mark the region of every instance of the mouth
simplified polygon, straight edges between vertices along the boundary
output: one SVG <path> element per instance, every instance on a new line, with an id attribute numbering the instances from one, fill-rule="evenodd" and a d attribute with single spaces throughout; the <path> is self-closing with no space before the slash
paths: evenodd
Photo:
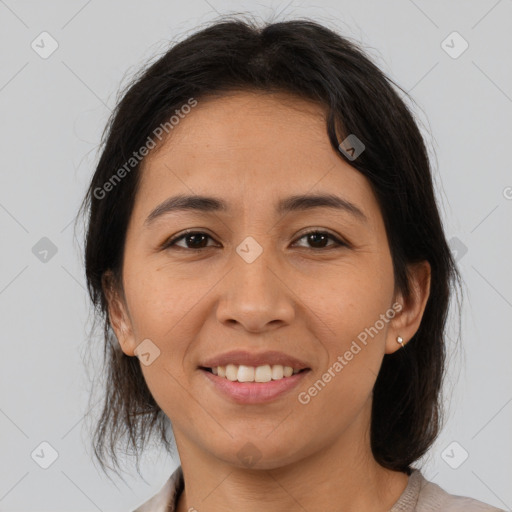
<path id="1" fill-rule="evenodd" d="M 264 365 L 255 367 L 228 364 L 227 366 L 211 367 L 198 367 L 206 379 L 208 384 L 212 386 L 214 391 L 221 396 L 239 405 L 260 404 L 271 402 L 283 397 L 299 384 L 311 370 L 310 368 L 295 368 L 278 365 Z"/>
<path id="2" fill-rule="evenodd" d="M 263 383 L 285 379 L 302 372 L 306 372 L 310 368 L 294 368 L 290 366 L 280 365 L 266 365 L 254 366 L 229 364 L 225 366 L 207 367 L 198 367 L 202 370 L 224 379 L 234 382 L 244 382 Z"/>

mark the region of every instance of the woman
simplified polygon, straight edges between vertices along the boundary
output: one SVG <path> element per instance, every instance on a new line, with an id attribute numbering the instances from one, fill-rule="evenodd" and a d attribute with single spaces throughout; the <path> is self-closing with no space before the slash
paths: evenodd
<path id="1" fill-rule="evenodd" d="M 453 496 L 426 480 L 414 464 L 434 442 L 441 425 L 440 391 L 444 369 L 444 330 L 451 294 L 460 279 L 445 238 L 435 199 L 427 153 L 414 119 L 387 79 L 356 44 L 311 21 L 292 21 L 258 26 L 250 22 L 229 19 L 218 22 L 173 47 L 139 76 L 123 97 L 112 116 L 103 151 L 83 206 L 90 210 L 86 247 L 86 271 L 91 298 L 104 322 L 108 375 L 103 413 L 95 433 L 95 451 L 104 469 L 109 457 L 117 467 L 116 446 L 124 436 L 138 457 L 151 433 L 157 431 L 168 451 L 171 425 L 181 464 L 161 491 L 136 511 L 305 510 L 410 511 L 499 510 L 472 499 Z"/>

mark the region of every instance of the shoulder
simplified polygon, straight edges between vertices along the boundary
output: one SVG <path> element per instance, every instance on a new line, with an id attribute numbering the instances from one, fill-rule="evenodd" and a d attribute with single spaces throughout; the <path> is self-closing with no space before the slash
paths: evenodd
<path id="1" fill-rule="evenodd" d="M 484 503 L 478 500 L 472 498 L 450 494 L 438 485 L 425 479 L 419 470 L 414 470 L 412 477 L 415 473 L 419 484 L 419 491 L 417 504 L 416 508 L 417 512 L 443 511 L 444 512 L 504 512 L 503 510 Z"/>
<path id="2" fill-rule="evenodd" d="M 153 496 L 138 507 L 132 512 L 175 512 L 177 499 L 182 491 L 184 486 L 182 469 L 180 465 L 172 474 L 158 493 Z"/>

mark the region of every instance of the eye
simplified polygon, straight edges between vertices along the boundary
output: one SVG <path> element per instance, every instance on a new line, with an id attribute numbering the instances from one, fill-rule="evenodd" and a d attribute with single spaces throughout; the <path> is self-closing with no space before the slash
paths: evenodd
<path id="1" fill-rule="evenodd" d="M 200 251 L 200 250 L 213 246 L 211 245 L 206 245 L 208 239 L 213 240 L 211 236 L 204 232 L 198 231 L 187 231 L 168 240 L 162 245 L 162 249 L 166 249 L 175 246 L 183 249 L 196 250 Z M 320 249 L 328 247 L 334 248 L 343 246 L 347 247 L 349 245 L 334 235 L 326 231 L 318 230 L 312 230 L 304 234 L 297 240 L 307 239 L 307 243 L 313 244 L 309 249 Z M 324 244 L 330 240 L 329 239 L 335 242 L 329 246 Z M 185 245 L 178 245 L 182 240 Z"/>
<path id="2" fill-rule="evenodd" d="M 211 236 L 204 232 L 196 231 L 187 231 L 187 232 L 177 236 L 168 240 L 163 244 L 162 248 L 165 249 L 175 246 L 185 249 L 200 250 L 207 247 L 204 242 L 209 238 L 212 239 Z M 185 246 L 180 245 L 176 243 L 182 240 L 184 240 Z M 193 247 L 188 246 L 189 242 Z"/>
<path id="3" fill-rule="evenodd" d="M 329 247 L 333 248 L 343 246 L 348 246 L 348 244 L 344 242 L 337 237 L 330 233 L 326 231 L 316 230 L 312 230 L 308 232 L 303 234 L 298 240 L 307 239 L 307 242 L 313 245 L 312 249 L 321 249 L 330 246 L 323 244 L 330 239 L 335 242 Z"/>

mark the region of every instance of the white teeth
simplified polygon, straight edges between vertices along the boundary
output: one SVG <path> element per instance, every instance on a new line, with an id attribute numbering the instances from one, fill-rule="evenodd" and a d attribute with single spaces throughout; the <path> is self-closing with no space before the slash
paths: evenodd
<path id="1" fill-rule="evenodd" d="M 231 381 L 233 381 L 237 380 L 238 371 L 238 367 L 232 364 L 228 364 L 226 367 L 226 378 Z"/>
<path id="2" fill-rule="evenodd" d="M 289 377 L 299 372 L 300 370 L 294 370 L 292 367 L 280 365 L 264 365 L 256 367 L 243 365 L 227 364 L 229 365 L 215 367 L 211 369 L 213 374 L 227 379 L 231 381 L 246 382 L 269 382 L 272 380 L 279 380 L 283 378 Z"/>
<path id="3" fill-rule="evenodd" d="M 238 369 L 237 380 L 240 382 L 253 382 L 254 380 L 255 371 L 254 367 L 240 365 Z"/>
<path id="4" fill-rule="evenodd" d="M 268 382 L 272 380 L 272 370 L 270 366 L 271 365 L 263 365 L 265 366 L 260 366 L 255 369 L 255 382 Z"/>
<path id="5" fill-rule="evenodd" d="M 284 377 L 290 377 L 293 373 L 293 368 L 286 366 L 284 368 Z"/>
<path id="6" fill-rule="evenodd" d="M 284 375 L 284 367 L 281 365 L 274 365 L 272 368 L 272 379 L 275 380 L 282 379 Z"/>

